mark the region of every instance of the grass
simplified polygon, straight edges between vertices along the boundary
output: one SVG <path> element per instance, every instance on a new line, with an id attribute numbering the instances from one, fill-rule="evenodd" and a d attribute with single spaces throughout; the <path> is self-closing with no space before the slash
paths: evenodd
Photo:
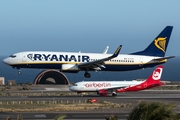
<path id="1" fill-rule="evenodd" d="M 109 109 L 120 108 L 121 106 L 120 104 L 114 103 L 103 101 L 104 102 L 94 103 L 77 103 L 61 104 L 62 103 L 52 104 L 23 104 L 23 101 L 22 104 L 10 104 L 12 103 L 7 104 L 5 103 L 1 104 L 0 112 L 41 112 L 58 111 L 83 111 L 98 110 Z"/>

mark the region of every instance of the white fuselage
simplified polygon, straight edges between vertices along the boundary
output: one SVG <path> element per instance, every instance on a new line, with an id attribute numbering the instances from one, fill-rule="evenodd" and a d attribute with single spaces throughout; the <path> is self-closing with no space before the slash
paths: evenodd
<path id="1" fill-rule="evenodd" d="M 143 83 L 145 81 L 138 81 L 135 80 L 131 81 L 86 81 L 78 82 L 68 88 L 72 91 L 81 92 L 91 92 L 91 91 L 93 92 L 98 91 L 104 89 L 119 88 L 123 87 L 121 88 L 133 86 Z"/>
<path id="2" fill-rule="evenodd" d="M 63 64 L 67 65 L 68 64 L 77 65 L 81 63 L 83 63 L 90 62 L 109 57 L 111 54 L 90 53 L 85 53 L 65 52 L 53 52 L 35 51 L 30 51 L 26 52 L 22 52 L 14 54 L 7 58 L 3 60 L 5 63 L 11 66 L 18 68 L 42 68 L 49 69 L 47 68 L 54 69 L 61 69 L 61 68 Z M 164 63 L 165 61 L 166 60 L 160 61 L 155 61 L 153 60 L 161 57 L 147 56 L 137 55 L 133 55 L 119 54 L 117 57 L 107 61 L 104 61 L 104 66 L 106 67 L 101 69 L 101 70 L 108 71 L 122 71 L 138 69 L 146 67 L 152 67 L 158 64 Z M 80 70 L 82 69 L 78 69 L 78 71 Z M 91 70 L 93 69 L 88 69 Z"/>

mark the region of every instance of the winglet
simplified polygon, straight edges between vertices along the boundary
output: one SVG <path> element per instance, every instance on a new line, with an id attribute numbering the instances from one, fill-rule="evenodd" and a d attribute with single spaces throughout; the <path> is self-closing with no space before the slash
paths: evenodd
<path id="1" fill-rule="evenodd" d="M 112 56 L 113 57 L 117 57 L 122 47 L 122 45 L 120 45 L 117 49 Z"/>
<path id="2" fill-rule="evenodd" d="M 107 46 L 103 52 L 103 54 L 106 54 L 109 48 L 109 46 Z"/>

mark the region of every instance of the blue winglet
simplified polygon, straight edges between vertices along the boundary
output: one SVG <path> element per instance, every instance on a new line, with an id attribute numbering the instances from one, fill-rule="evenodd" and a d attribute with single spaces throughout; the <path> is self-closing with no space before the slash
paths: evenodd
<path id="1" fill-rule="evenodd" d="M 122 47 L 122 45 L 120 45 L 116 50 L 112 56 L 113 57 L 117 57 Z"/>

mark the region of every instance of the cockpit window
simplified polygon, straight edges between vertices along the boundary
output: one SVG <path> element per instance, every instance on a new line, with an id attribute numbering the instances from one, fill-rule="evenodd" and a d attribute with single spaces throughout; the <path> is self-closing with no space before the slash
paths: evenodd
<path id="1" fill-rule="evenodd" d="M 8 57 L 14 58 L 17 56 L 15 55 L 11 55 Z"/>
<path id="2" fill-rule="evenodd" d="M 77 86 L 77 84 L 76 83 L 72 83 L 72 86 Z"/>

